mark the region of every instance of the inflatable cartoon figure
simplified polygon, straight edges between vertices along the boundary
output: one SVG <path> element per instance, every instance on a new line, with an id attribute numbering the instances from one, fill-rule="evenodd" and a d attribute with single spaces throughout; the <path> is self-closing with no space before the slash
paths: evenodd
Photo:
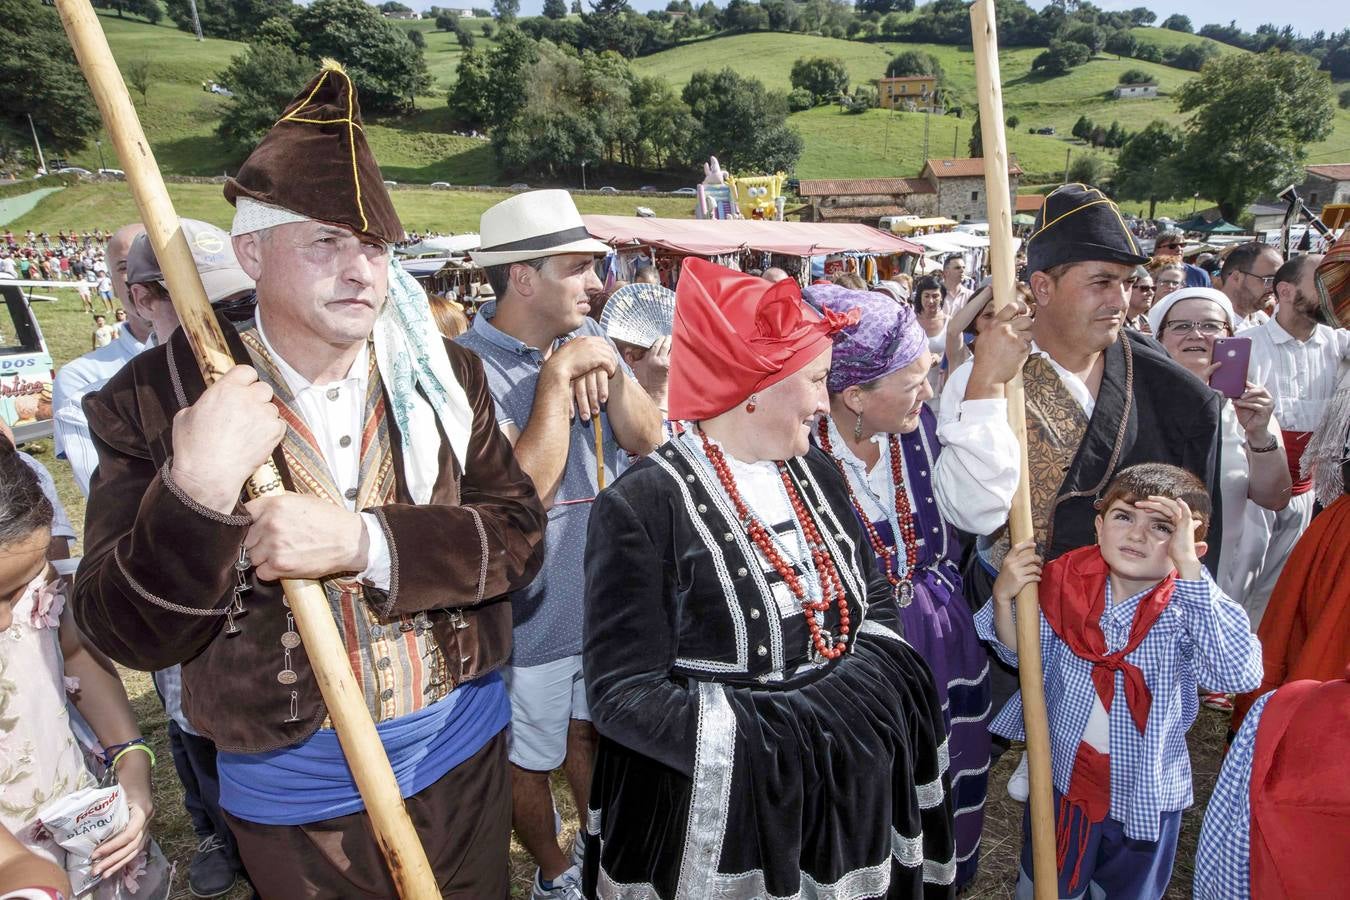
<path id="1" fill-rule="evenodd" d="M 709 162 L 704 164 L 705 178 L 698 188 L 698 203 L 696 211 L 697 219 L 728 219 L 741 217 L 736 201 L 733 188 L 728 182 L 728 176 L 721 168 L 716 157 L 710 157 Z"/>
<path id="2" fill-rule="evenodd" d="M 780 218 L 779 207 L 786 175 L 780 172 L 773 175 L 741 177 L 731 176 L 727 179 L 737 200 L 742 218 L 748 219 L 769 220 Z"/>

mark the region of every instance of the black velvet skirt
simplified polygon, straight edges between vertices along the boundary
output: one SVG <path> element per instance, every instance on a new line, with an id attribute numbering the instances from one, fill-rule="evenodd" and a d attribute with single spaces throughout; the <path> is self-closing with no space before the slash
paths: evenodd
<path id="1" fill-rule="evenodd" d="M 777 685 L 753 688 L 710 681 L 699 682 L 697 754 L 692 777 L 602 737 L 599 747 L 586 826 L 585 890 L 588 897 L 662 898 L 863 897 L 932 898 L 954 896 L 954 842 L 942 714 L 928 669 L 912 648 L 890 635 L 863 634 L 849 653 L 832 663 Z"/>

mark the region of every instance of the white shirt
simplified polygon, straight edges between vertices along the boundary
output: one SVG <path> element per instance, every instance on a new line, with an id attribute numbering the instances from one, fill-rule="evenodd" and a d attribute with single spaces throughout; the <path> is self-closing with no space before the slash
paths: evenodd
<path id="1" fill-rule="evenodd" d="M 65 538 L 73 542 L 77 537 L 71 522 L 60 500 L 52 477 L 43 464 L 25 452 L 19 451 L 18 456 L 37 476 L 42 491 L 52 505 L 53 518 L 50 530 L 52 538 Z"/>
<path id="2" fill-rule="evenodd" d="M 1263 310 L 1256 310 L 1247 316 L 1238 318 L 1236 331 L 1241 332 L 1264 324 L 1270 320 L 1270 316 Z"/>
<path id="3" fill-rule="evenodd" d="M 88 496 L 91 476 L 99 463 L 82 406 L 82 399 L 87 394 L 101 389 L 130 359 L 153 344 L 153 339 L 143 343 L 137 340 L 128 328 L 124 328 L 116 340 L 65 364 L 58 371 L 53 382 L 53 414 L 55 447 L 58 458 L 67 458 L 81 493 Z"/>
<path id="4" fill-rule="evenodd" d="M 1308 340 L 1300 341 L 1286 331 L 1274 318 L 1262 325 L 1245 331 L 1243 335 L 1253 341 L 1247 380 L 1265 386 L 1274 400 L 1273 414 L 1283 429 L 1295 432 L 1312 432 L 1321 423 L 1338 383 L 1350 368 L 1350 331 L 1317 324 Z"/>
<path id="5" fill-rule="evenodd" d="M 365 414 L 365 400 L 369 369 L 368 344 L 364 342 L 346 377 L 324 384 L 313 384 L 287 363 L 270 343 L 263 328 L 262 317 L 257 317 L 258 335 L 294 398 L 294 407 L 310 430 L 349 511 L 356 511 L 355 501 L 360 475 L 360 446 Z M 368 540 L 368 566 L 357 576 L 363 583 L 387 591 L 391 581 L 389 544 L 379 521 L 373 513 L 362 512 L 361 516 Z"/>

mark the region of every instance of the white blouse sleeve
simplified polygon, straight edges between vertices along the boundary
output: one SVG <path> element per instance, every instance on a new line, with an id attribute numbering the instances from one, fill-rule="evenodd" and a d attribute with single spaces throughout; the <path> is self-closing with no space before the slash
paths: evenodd
<path id="1" fill-rule="evenodd" d="M 943 518 L 964 531 L 978 535 L 992 534 L 1007 521 L 1020 473 L 1020 448 L 1007 420 L 1007 401 L 1003 399 L 959 400 L 959 394 L 950 398 L 945 390 L 942 411 L 953 410 L 955 415 L 941 416 L 937 433 L 943 447 L 934 468 L 933 490 Z"/>

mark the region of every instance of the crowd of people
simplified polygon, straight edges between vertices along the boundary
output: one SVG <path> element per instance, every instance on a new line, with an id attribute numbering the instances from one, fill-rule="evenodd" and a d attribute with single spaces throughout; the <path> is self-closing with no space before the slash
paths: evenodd
<path id="1" fill-rule="evenodd" d="M 103 262 L 125 320 L 119 336 L 60 369 L 55 384 L 56 444 L 89 499 L 79 568 L 69 561 L 71 530 L 42 466 L 0 440 L 0 748 L 10 750 L 0 824 L 0 888 L 67 889 L 66 871 L 92 867 L 99 896 L 141 896 L 162 857 L 151 842 L 153 750 L 140 735 L 111 661 L 154 674 L 198 847 L 186 871 L 195 896 L 220 896 L 245 876 L 261 898 L 396 896 L 315 671 L 281 587 L 283 578 L 321 583 L 354 676 L 443 896 L 507 897 L 511 832 L 535 863 L 531 897 L 952 897 L 973 883 L 989 838 L 1021 840 L 1017 897 L 1033 893 L 1030 809 L 1021 836 L 987 833 L 990 763 L 1024 738 L 1019 648 L 1038 633 L 1050 746 L 1059 897 L 1162 898 L 1173 878 L 1183 811 L 1195 801 L 1186 736 L 1203 704 L 1233 713 L 1234 742 L 1207 810 L 1194 867 L 1198 898 L 1312 898 L 1349 883 L 1350 797 L 1339 759 L 1350 746 L 1350 499 L 1350 243 L 1286 259 L 1266 244 L 1239 244 L 1204 268 L 1177 260 L 1180 236 L 1161 230 L 1151 258 L 1101 191 L 1075 183 L 1051 192 L 1021 252 L 1017 295 L 1002 303 L 960 256 L 935 275 L 869 284 L 855 275 L 803 284 L 777 269 L 750 274 L 689 257 L 672 292 L 646 276 L 607 292 L 596 271 L 609 246 L 591 237 L 566 191 L 520 192 L 483 213 L 477 252 L 492 297 L 447 340 L 426 294 L 389 253 L 406 236 L 360 129 L 325 126 L 360 108 L 347 75 L 328 67 L 306 86 L 224 189 L 236 212 L 229 232 L 184 219 L 194 260 L 237 364 L 206 385 L 144 228 L 131 223 L 109 235 Z M 89 789 L 97 776 L 123 786 L 128 823 L 86 861 L 62 848 L 42 819 L 47 803 Z M 244 484 L 266 460 L 278 462 L 286 493 L 250 499 Z M 1039 622 L 1018 632 L 1015 597 L 1038 584 Z M 565 783 L 579 814 L 568 846 L 553 786 Z M 1008 425 L 1008 384 L 1021 376 L 1026 434 Z M 1010 523 L 1021 479 L 1030 497 L 1029 538 Z M 1026 757 L 1008 789 L 1026 799 Z"/>

